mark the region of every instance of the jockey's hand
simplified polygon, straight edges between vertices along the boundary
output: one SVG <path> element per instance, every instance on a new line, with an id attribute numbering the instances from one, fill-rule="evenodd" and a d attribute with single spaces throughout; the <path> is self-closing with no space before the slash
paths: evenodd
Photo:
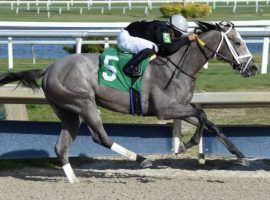
<path id="1" fill-rule="evenodd" d="M 193 33 L 189 34 L 188 37 L 189 41 L 195 41 L 197 36 L 199 36 L 197 34 Z"/>

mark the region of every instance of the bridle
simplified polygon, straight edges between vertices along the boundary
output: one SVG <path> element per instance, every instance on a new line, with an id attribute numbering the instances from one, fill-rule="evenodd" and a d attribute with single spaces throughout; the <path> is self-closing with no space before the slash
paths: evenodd
<path id="1" fill-rule="evenodd" d="M 216 50 L 214 50 L 207 46 L 201 39 L 197 37 L 197 41 L 200 46 L 204 46 L 205 47 L 209 50 L 213 52 L 213 58 L 216 58 L 217 56 L 231 63 L 232 63 L 234 68 L 239 70 L 241 73 L 247 70 L 247 67 L 250 63 L 253 57 L 247 48 L 247 54 L 243 55 L 238 55 L 238 54 L 232 44 L 227 35 L 233 28 L 233 26 L 230 26 L 228 30 L 226 32 L 220 31 L 221 35 L 221 39 L 218 46 Z M 234 59 L 232 60 L 221 54 L 219 52 L 224 41 L 227 45 Z M 249 58 L 245 65 L 239 61 L 243 58 Z M 241 36 L 239 34 L 239 36 L 241 39 L 242 40 Z M 205 51 L 204 54 L 205 56 Z"/>
<path id="2" fill-rule="evenodd" d="M 207 46 L 205 42 L 203 41 L 198 37 L 196 37 L 196 40 L 200 49 L 207 60 L 209 59 L 204 50 L 202 47 L 206 48 L 213 53 L 212 57 L 216 59 L 217 56 L 230 63 L 231 63 L 234 69 L 238 69 L 241 73 L 246 71 L 248 66 L 251 61 L 253 57 L 250 53 L 248 49 L 247 50 L 247 54 L 239 56 L 232 44 L 227 35 L 233 28 L 233 25 L 230 25 L 229 29 L 226 32 L 220 31 L 221 35 L 221 39 L 218 45 L 216 50 L 214 50 L 208 46 Z M 174 63 L 170 58 L 171 57 L 167 57 L 167 62 L 170 62 L 175 68 L 178 72 L 175 78 L 179 78 L 180 73 L 182 73 L 189 77 L 194 81 L 196 80 L 196 77 L 190 75 L 183 71 L 182 67 L 188 53 L 189 47 L 190 47 L 190 43 L 189 43 L 183 55 L 178 64 Z M 230 51 L 233 56 L 233 59 L 230 59 L 220 53 L 219 52 L 224 41 L 225 41 Z M 171 82 L 174 76 L 176 71 L 174 71 L 170 79 L 167 84 L 166 83 L 165 89 L 167 89 Z M 249 58 L 248 62 L 244 65 L 241 63 L 240 59 L 245 58 L 247 58 L 248 56 Z M 242 40 L 241 36 L 239 35 L 240 39 Z"/>

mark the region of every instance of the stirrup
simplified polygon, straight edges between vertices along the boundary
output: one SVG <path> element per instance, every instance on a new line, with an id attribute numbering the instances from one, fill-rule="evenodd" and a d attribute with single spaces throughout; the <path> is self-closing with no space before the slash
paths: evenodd
<path id="1" fill-rule="evenodd" d="M 127 76 L 134 77 L 134 78 L 138 77 L 142 75 L 142 73 L 139 66 L 131 65 L 126 65 L 125 67 L 124 65 L 123 71 Z"/>

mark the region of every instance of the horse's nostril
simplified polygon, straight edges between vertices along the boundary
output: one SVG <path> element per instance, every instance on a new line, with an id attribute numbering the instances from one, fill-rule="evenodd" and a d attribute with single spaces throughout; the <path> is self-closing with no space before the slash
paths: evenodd
<path id="1" fill-rule="evenodd" d="M 256 63 L 252 62 L 249 64 L 249 68 L 252 70 L 257 71 L 259 69 Z"/>
<path id="2" fill-rule="evenodd" d="M 251 71 L 247 69 L 243 71 L 241 71 L 241 75 L 245 77 L 249 76 L 249 71 Z"/>
<path id="3" fill-rule="evenodd" d="M 252 69 L 257 71 L 258 69 L 257 65 L 252 65 L 251 69 L 252 67 Z"/>

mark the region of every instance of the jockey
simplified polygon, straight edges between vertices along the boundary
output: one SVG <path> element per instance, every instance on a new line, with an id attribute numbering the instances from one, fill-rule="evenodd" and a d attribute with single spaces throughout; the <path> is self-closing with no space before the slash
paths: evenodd
<path id="1" fill-rule="evenodd" d="M 124 66 L 123 70 L 125 74 L 132 77 L 137 77 L 142 75 L 139 65 L 143 60 L 155 54 L 159 56 L 166 57 L 171 55 L 177 51 L 186 44 L 190 41 L 196 40 L 196 34 L 193 33 L 189 34 L 187 32 L 188 28 L 188 24 L 186 20 L 183 16 L 179 15 L 174 15 L 166 21 L 156 21 L 158 20 L 149 21 L 147 20 L 134 22 L 130 24 L 123 30 L 119 34 L 117 40 L 118 47 L 123 51 L 129 53 L 135 54 L 131 60 Z"/>

